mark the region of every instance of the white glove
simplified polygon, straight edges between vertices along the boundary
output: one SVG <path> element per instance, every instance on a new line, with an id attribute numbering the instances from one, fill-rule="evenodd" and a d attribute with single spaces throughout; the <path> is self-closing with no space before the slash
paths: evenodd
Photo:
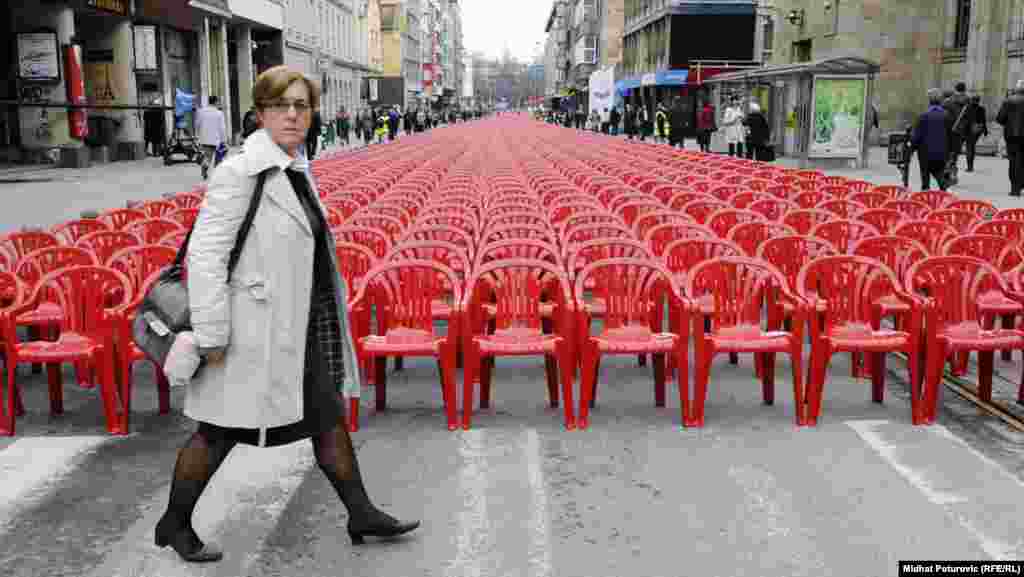
<path id="1" fill-rule="evenodd" d="M 164 372 L 171 386 L 176 387 L 183 386 L 189 383 L 198 370 L 201 360 L 198 347 L 198 342 L 193 332 L 183 331 L 177 335 L 165 361 Z"/>

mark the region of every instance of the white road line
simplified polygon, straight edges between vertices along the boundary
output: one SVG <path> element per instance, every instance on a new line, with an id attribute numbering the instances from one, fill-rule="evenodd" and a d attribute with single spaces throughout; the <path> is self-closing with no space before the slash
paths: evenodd
<path id="1" fill-rule="evenodd" d="M 889 435 L 884 429 L 894 424 L 884 420 L 846 421 L 866 443 L 930 502 L 943 508 L 944 512 L 976 540 L 987 555 L 996 560 L 1015 559 L 1024 556 L 1024 542 L 1016 529 L 1021 511 L 1020 503 L 1024 498 L 1024 484 L 1000 465 L 968 446 L 964 441 L 942 426 L 916 427 L 909 431 L 901 425 Z M 958 479 L 969 478 L 972 486 L 958 485 Z"/>
<path id="2" fill-rule="evenodd" d="M 458 484 L 459 494 L 463 496 L 463 507 L 458 513 L 455 557 L 449 564 L 445 574 L 449 577 L 486 577 L 484 569 L 485 557 L 493 539 L 487 508 L 487 493 L 488 487 L 485 433 L 483 429 L 472 429 L 462 433 L 459 438 L 458 452 L 462 462 L 458 474 Z"/>
<path id="3" fill-rule="evenodd" d="M 0 534 L 6 533 L 12 520 L 19 511 L 43 500 L 60 487 L 62 481 L 91 453 L 107 442 L 127 437 L 97 436 L 49 436 L 19 438 L 0 452 L 0 477 L 2 484 L 0 495 Z"/>
<path id="4" fill-rule="evenodd" d="M 524 450 L 527 463 L 527 469 L 531 500 L 530 539 L 529 560 L 532 577 L 549 577 L 553 575 L 551 542 L 550 537 L 549 501 L 542 467 L 543 459 L 539 436 L 536 429 L 527 429 Z"/>
<path id="5" fill-rule="evenodd" d="M 187 577 L 201 575 L 250 575 L 250 570 L 259 560 L 258 552 L 305 476 L 316 465 L 310 442 L 299 442 L 280 447 L 264 448 L 240 445 L 233 450 L 211 481 L 198 504 L 193 519 L 194 527 L 202 539 L 217 543 L 224 551 L 225 557 L 221 562 L 210 565 L 187 564 L 181 561 L 171 548 L 159 549 L 153 543 L 154 529 L 167 504 L 169 488 L 162 489 L 147 506 L 148 511 L 107 554 L 105 563 L 90 572 L 89 577 Z M 174 462 L 168 461 L 167 476 L 171 474 Z"/>

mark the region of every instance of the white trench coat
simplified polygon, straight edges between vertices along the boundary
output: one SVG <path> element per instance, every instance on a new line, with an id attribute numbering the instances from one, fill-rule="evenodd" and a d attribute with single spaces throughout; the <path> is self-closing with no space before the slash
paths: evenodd
<path id="1" fill-rule="evenodd" d="M 187 252 L 187 273 L 192 325 L 200 348 L 227 347 L 224 362 L 207 366 L 186 386 L 185 415 L 191 418 L 221 426 L 261 429 L 261 444 L 266 429 L 295 423 L 303 418 L 303 383 L 307 326 L 310 308 L 315 244 L 307 217 L 283 169 L 293 160 L 271 140 L 266 130 L 258 130 L 245 141 L 245 152 L 227 159 L 214 170 Z M 327 241 L 340 319 L 345 373 L 344 393 L 349 397 L 359 397 L 360 379 L 347 310 L 348 288 L 338 273 L 334 240 L 328 232 Z M 262 199 L 229 286 L 226 282 L 228 258 L 253 194 L 259 173 L 274 166 L 283 170 L 272 171 L 266 181 Z"/>

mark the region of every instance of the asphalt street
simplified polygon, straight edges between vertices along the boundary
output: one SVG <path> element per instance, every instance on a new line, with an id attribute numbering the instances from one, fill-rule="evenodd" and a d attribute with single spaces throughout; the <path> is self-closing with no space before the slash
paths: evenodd
<path id="1" fill-rule="evenodd" d="M 45 375 L 19 370 L 27 413 L 18 422 L 17 437 L 0 439 L 0 570 L 16 577 L 336 576 L 555 577 L 794 576 L 875 577 L 896 575 L 900 559 L 1024 559 L 1020 522 L 1024 508 L 1024 437 L 947 392 L 935 427 L 912 427 L 902 364 L 894 358 L 884 404 L 871 403 L 869 381 L 850 379 L 849 354 L 834 357 L 819 426 L 795 428 L 789 361 L 780 354 L 774 406 L 763 405 L 749 355 L 733 366 L 723 357 L 714 364 L 704 429 L 681 428 L 677 388 L 670 384 L 667 408 L 655 408 L 650 367 L 638 367 L 634 356 L 603 361 L 598 400 L 588 431 L 564 431 L 558 410 L 548 408 L 541 360 L 498 360 L 490 409 L 477 411 L 471 431 L 447 432 L 435 364 L 407 358 L 404 371 L 389 376 L 389 410 L 375 415 L 371 387 L 363 391 L 361 430 L 354 435 L 369 493 L 380 507 L 400 517 L 424 520 L 422 528 L 403 539 L 354 547 L 347 538 L 345 509 L 315 464 L 309 441 L 272 449 L 240 447 L 229 456 L 200 502 L 194 520 L 199 535 L 225 549 L 224 561 L 211 565 L 186 565 L 170 550 L 153 546 L 153 529 L 165 506 L 176 453 L 194 427 L 181 413 L 183 390 L 172 390 L 172 414 L 159 415 L 152 368 L 137 364 L 130 436 L 107 436 L 97 389 L 81 389 L 67 368 L 64 416 L 50 416 Z M 192 187 L 198 181 L 198 167 L 146 161 L 66 174 L 49 182 L 1 184 L 0 192 L 17 199 L 0 216 L 0 233 L 28 224 L 52 225 L 87 208 L 111 207 Z M 983 158 L 955 192 L 1010 205 L 1001 185 L 1006 160 Z M 1019 354 L 1012 363 L 998 362 L 997 393 L 1009 395 L 1020 375 Z M 896 182 L 895 170 L 876 165 L 877 182 Z"/>

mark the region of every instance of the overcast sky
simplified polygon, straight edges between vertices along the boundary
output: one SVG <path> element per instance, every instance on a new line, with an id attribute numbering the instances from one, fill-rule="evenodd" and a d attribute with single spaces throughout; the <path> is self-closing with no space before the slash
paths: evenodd
<path id="1" fill-rule="evenodd" d="M 545 39 L 544 28 L 554 0 L 461 0 L 463 20 L 463 34 L 464 46 L 467 51 L 482 51 L 491 57 L 500 57 L 506 44 L 513 56 L 522 61 L 530 61 L 535 53 L 537 41 L 543 43 Z"/>

